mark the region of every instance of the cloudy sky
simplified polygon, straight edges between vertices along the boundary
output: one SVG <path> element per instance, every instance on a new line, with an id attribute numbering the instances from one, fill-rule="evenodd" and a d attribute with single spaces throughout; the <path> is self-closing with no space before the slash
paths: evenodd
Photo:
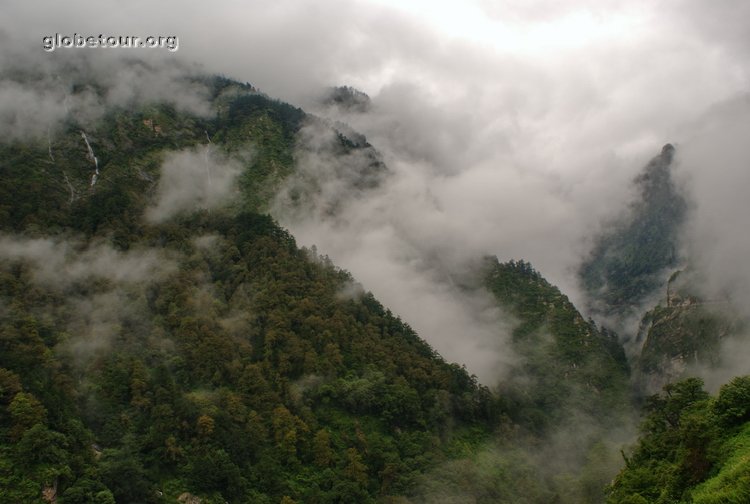
<path id="1" fill-rule="evenodd" d="M 365 199 L 348 201 L 346 223 L 294 217 L 277 208 L 276 215 L 306 245 L 316 244 L 430 340 L 447 358 L 464 363 L 489 382 L 507 357 L 496 333 L 500 315 L 487 308 L 485 300 L 462 300 L 444 274 L 483 254 L 526 259 L 576 301 L 580 298 L 573 273 L 591 237 L 604 220 L 622 210 L 628 199 L 628 181 L 668 141 L 678 147 L 676 174 L 694 202 L 694 214 L 685 244 L 716 280 L 718 290 L 731 283 L 739 298 L 750 300 L 750 274 L 743 260 L 750 255 L 750 234 L 744 221 L 750 213 L 746 189 L 750 187 L 750 38 L 750 3 L 743 0 L 579 1 L 524 0 L 418 1 L 373 0 L 367 1 L 217 0 L 213 2 L 144 1 L 110 2 L 3 0 L 0 16 L 0 66 L 24 57 L 41 65 L 72 49 L 43 52 L 42 37 L 55 34 L 179 36 L 179 49 L 85 49 L 101 61 L 133 56 L 157 61 L 173 59 L 255 84 L 263 91 L 321 115 L 343 120 L 368 136 L 394 173 L 384 190 Z M 349 84 L 371 95 L 373 107 L 368 114 L 346 114 L 323 108 L 315 102 L 324 86 Z M 458 342 L 455 335 L 469 327 L 469 336 Z"/>

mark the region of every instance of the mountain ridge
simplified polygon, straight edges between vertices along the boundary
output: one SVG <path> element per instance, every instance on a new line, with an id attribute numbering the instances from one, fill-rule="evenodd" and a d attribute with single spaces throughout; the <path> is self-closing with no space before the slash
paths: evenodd
<path id="1" fill-rule="evenodd" d="M 41 495 L 65 503 L 164 502 L 189 499 L 206 504 L 230 502 L 429 502 L 435 495 L 472 496 L 478 502 L 516 501 L 528 495 L 531 502 L 603 502 L 605 485 L 620 463 L 609 430 L 624 429 L 631 411 L 628 361 L 614 333 L 584 318 L 569 299 L 526 262 L 486 258 L 456 290 L 489 295 L 511 326 L 511 348 L 518 354 L 509 379 L 488 388 L 460 364 L 448 363 L 421 337 L 315 248 L 304 249 L 266 213 L 271 205 L 282 205 L 308 216 L 347 218 L 340 198 L 355 198 L 377 189 L 390 172 L 365 136 L 259 93 L 255 87 L 222 77 L 190 77 L 212 113 L 201 114 L 164 99 L 103 106 L 93 120 L 74 113 L 31 140 L 10 139 L 0 143 L 0 442 L 0 502 L 38 501 Z M 80 81 L 66 98 L 76 105 L 83 94 L 106 103 L 107 83 Z M 325 153 L 324 163 L 300 170 L 300 158 L 313 151 Z M 671 163 L 672 152 L 664 150 L 662 165 Z"/>

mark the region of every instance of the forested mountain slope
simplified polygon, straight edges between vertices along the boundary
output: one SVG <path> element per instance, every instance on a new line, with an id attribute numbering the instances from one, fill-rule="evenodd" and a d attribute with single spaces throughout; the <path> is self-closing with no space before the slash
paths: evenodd
<path id="1" fill-rule="evenodd" d="M 479 283 L 492 295 L 508 321 L 512 321 L 510 348 L 515 360 L 497 389 L 499 410 L 505 419 L 500 425 L 494 437 L 480 446 L 476 453 L 442 464 L 422 478 L 418 503 L 442 502 L 595 504 L 605 501 L 604 489 L 623 462 L 619 453 L 621 432 L 629 425 L 633 412 L 629 384 L 629 369 L 623 349 L 612 334 L 585 320 L 564 294 L 545 280 L 541 274 L 525 261 L 500 262 L 494 257 L 487 257 L 478 269 Z"/>
<path id="2" fill-rule="evenodd" d="M 134 109 L 108 109 L 98 121 L 82 123 L 72 117 L 34 141 L 12 141 L 1 144 L 0 331 L 0 477 L 2 502 L 36 502 L 55 494 L 58 502 L 171 502 L 194 493 L 206 502 L 366 502 L 375 497 L 407 493 L 420 470 L 451 455 L 453 443 L 481 439 L 494 417 L 489 393 L 460 367 L 446 363 L 408 327 L 327 260 L 297 247 L 293 238 L 260 211 L 294 167 L 294 137 L 308 118 L 302 111 L 260 95 L 251 87 L 219 78 L 198 81 L 209 90 L 216 116 L 207 118 L 178 110 L 166 103 L 145 104 Z M 338 134 L 340 152 L 372 149 Z M 374 153 L 372 159 L 371 170 L 383 170 Z"/>
<path id="3" fill-rule="evenodd" d="M 750 377 L 737 377 L 721 388 L 717 396 L 712 397 L 702 389 L 702 380 L 693 378 L 666 386 L 662 395 L 652 397 L 647 406 L 647 416 L 641 427 L 641 437 L 633 452 L 626 456 L 626 466 L 611 485 L 608 502 L 613 504 L 678 503 L 712 504 L 719 503 L 742 503 L 750 501 Z"/>
<path id="4" fill-rule="evenodd" d="M 722 345 L 742 333 L 745 324 L 727 294 L 711 299 L 702 293 L 702 285 L 710 283 L 705 273 L 698 269 L 696 258 L 690 257 L 690 249 L 681 239 L 688 217 L 688 198 L 674 180 L 675 148 L 668 144 L 663 147 L 661 154 L 650 161 L 634 181 L 635 196 L 624 214 L 608 226 L 607 231 L 598 235 L 588 256 L 581 264 L 578 273 L 588 298 L 588 312 L 601 323 L 617 330 L 619 339 L 626 344 L 634 371 L 634 384 L 638 393 L 644 396 L 658 392 L 665 384 L 723 366 Z"/>
<path id="5" fill-rule="evenodd" d="M 513 261 L 501 264 L 494 258 L 488 260 L 486 266 L 486 285 L 505 309 L 519 321 L 513 332 L 513 348 L 522 357 L 518 366 L 500 389 L 506 391 L 505 399 L 511 402 L 508 413 L 520 422 L 541 430 L 551 426 L 558 426 L 575 412 L 584 413 L 598 420 L 616 422 L 628 408 L 629 394 L 628 390 L 629 368 L 624 353 L 615 336 L 604 329 L 597 328 L 593 321 L 586 321 L 567 298 L 555 287 L 551 285 L 529 264 L 523 261 Z"/>
<path id="6" fill-rule="evenodd" d="M 252 86 L 220 77 L 180 75 L 181 85 L 197 92 L 198 104 L 163 96 L 112 104 L 112 85 L 72 69 L 70 85 L 51 94 L 65 103 L 64 117 L 0 140 L 0 502 L 112 503 L 169 502 L 236 503 L 462 502 L 597 503 L 620 463 L 617 440 L 609 437 L 633 414 L 625 354 L 614 334 L 585 319 L 568 298 L 524 261 L 484 260 L 469 287 L 493 298 L 511 330 L 509 347 L 515 361 L 500 383 L 486 388 L 461 365 L 447 362 L 407 325 L 325 256 L 303 248 L 267 214 L 270 205 L 287 205 L 297 212 L 346 218 L 337 198 L 355 198 L 377 189 L 390 174 L 380 156 L 362 135 L 264 95 Z M 672 151 L 666 149 L 639 185 L 662 187 Z M 331 95 L 342 106 L 354 104 L 366 114 L 369 101 L 347 87 Z M 17 85 L 57 84 L 62 78 L 18 72 Z M 625 278 L 623 289 L 601 299 L 636 299 L 645 291 Z M 317 148 L 320 162 L 301 169 L 299 160 Z M 652 285 L 659 265 L 634 283 Z M 319 190 L 326 205 L 312 204 Z M 682 207 L 670 204 L 677 221 Z M 597 265 L 611 258 L 603 251 Z"/>
<path id="7" fill-rule="evenodd" d="M 579 268 L 581 283 L 589 298 L 588 310 L 595 316 L 606 318 L 616 331 L 622 331 L 629 317 L 639 316 L 642 305 L 660 292 L 672 270 L 678 266 L 680 261 L 679 234 L 686 217 L 687 201 L 673 180 L 672 171 L 675 149 L 671 144 L 666 144 L 658 156 L 653 158 L 633 181 L 634 196 L 625 213 L 608 224 L 595 238 L 591 251 Z"/>

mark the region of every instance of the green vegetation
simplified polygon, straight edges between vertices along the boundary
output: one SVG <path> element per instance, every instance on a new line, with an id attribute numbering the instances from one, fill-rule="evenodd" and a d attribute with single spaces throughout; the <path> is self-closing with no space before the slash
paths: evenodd
<path id="1" fill-rule="evenodd" d="M 687 210 L 686 201 L 673 182 L 670 169 L 674 153 L 674 147 L 668 143 L 659 155 L 652 160 L 634 181 L 637 197 L 630 205 L 627 214 L 608 225 L 608 230 L 597 237 L 589 256 L 580 267 L 579 274 L 583 287 L 590 296 L 591 311 L 607 316 L 617 315 L 628 316 L 652 294 L 662 288 L 671 269 L 677 266 L 679 259 L 677 249 L 678 235 Z"/>
<path id="2" fill-rule="evenodd" d="M 750 425 L 745 425 L 741 432 L 726 441 L 721 448 L 727 454 L 717 474 L 695 488 L 692 492 L 692 499 L 695 504 L 716 504 L 720 503 L 737 504 L 750 501 Z"/>
<path id="3" fill-rule="evenodd" d="M 110 110 L 86 133 L 101 170 L 95 186 L 91 183 L 94 167 L 78 123 L 67 123 L 46 142 L 0 144 L 0 226 L 4 230 L 0 282 L 0 503 L 37 502 L 56 493 L 58 503 L 172 502 L 185 493 L 201 497 L 203 502 L 363 502 L 410 493 L 425 469 L 457 455 L 456 446 L 475 446 L 488 436 L 497 418 L 490 393 L 457 365 L 448 364 L 368 293 L 351 294 L 352 277 L 315 253 L 298 248 L 293 238 L 261 211 L 294 167 L 295 136 L 306 116 L 299 110 L 255 93 L 252 89 L 220 78 L 208 82 L 217 116 L 206 120 L 158 103 L 134 111 Z M 223 207 L 182 212 L 167 220 L 151 222 L 143 215 L 158 197 L 159 167 L 170 151 L 210 148 L 241 165 L 240 194 Z M 373 149 L 338 133 L 340 154 Z"/>
<path id="4" fill-rule="evenodd" d="M 745 324 L 731 311 L 729 303 L 721 300 L 705 301 L 693 293 L 696 289 L 694 279 L 690 279 L 690 272 L 676 272 L 670 279 L 667 289 L 667 299 L 645 314 L 641 322 L 638 340 L 643 342 L 642 350 L 635 364 L 635 378 L 640 388 L 653 392 L 661 388 L 664 383 L 685 378 L 692 367 L 701 366 L 708 368 L 716 368 L 722 365 L 721 343 L 741 333 Z"/>
<path id="5" fill-rule="evenodd" d="M 608 503 L 745 503 L 750 495 L 750 412 L 750 376 L 736 378 L 721 388 L 717 397 L 712 398 L 703 390 L 701 380 L 694 378 L 666 386 L 662 395 L 652 397 L 647 404 L 648 415 L 641 427 L 641 437 L 632 454 L 626 457 L 626 466 L 611 485 Z"/>
<path id="6" fill-rule="evenodd" d="M 515 323 L 512 333 L 512 346 L 516 363 L 499 386 L 500 409 L 513 423 L 495 438 L 494 444 L 467 463 L 478 482 L 465 492 L 477 496 L 477 502 L 554 502 L 575 504 L 603 502 L 605 486 L 619 467 L 617 448 L 610 440 L 610 432 L 625 426 L 632 411 L 629 389 L 629 369 L 623 350 L 613 334 L 584 319 L 568 299 L 558 289 L 547 282 L 530 264 L 523 261 L 498 262 L 495 257 L 485 260 L 484 275 L 485 286 Z"/>
<path id="7" fill-rule="evenodd" d="M 368 111 L 371 105 L 369 96 L 365 93 L 349 86 L 337 86 L 329 89 L 321 101 L 327 105 L 334 105 L 349 111 L 360 112 L 364 112 Z"/>
<path id="8" fill-rule="evenodd" d="M 489 423 L 488 394 L 459 367 L 446 364 L 403 323 L 389 314 L 368 293 L 356 299 L 342 299 L 341 294 L 352 278 L 295 246 L 293 239 L 267 217 L 249 213 L 232 216 L 202 214 L 180 223 L 144 228 L 142 238 L 128 247 L 154 246 L 178 258 L 178 269 L 162 278 L 131 287 L 92 277 L 64 288 L 36 284 L 32 266 L 21 259 L 6 266 L 0 283 L 3 301 L 1 370 L 4 403 L 1 436 L 11 443 L 3 451 L 4 502 L 13 502 L 16 495 L 39 495 L 41 486 L 57 484 L 62 502 L 82 502 L 108 490 L 118 502 L 158 502 L 157 491 L 174 500 L 167 488 L 238 502 L 276 502 L 285 495 L 307 502 L 367 501 L 371 495 L 406 492 L 421 468 L 443 458 L 453 431 L 445 419 L 457 421 L 455 428 Z M 125 312 L 103 342 L 65 332 L 78 325 L 76 310 L 84 302 L 95 304 L 113 293 Z M 211 233 L 210 246 L 196 245 L 194 238 Z"/>
<path id="9" fill-rule="evenodd" d="M 631 412 L 628 363 L 615 335 L 584 319 L 569 300 L 526 262 L 486 260 L 480 282 L 513 322 L 511 347 L 517 359 L 507 378 L 491 392 L 459 365 L 447 363 L 412 330 L 324 256 L 302 248 L 265 213 L 271 203 L 305 206 L 324 183 L 296 165 L 310 145 L 299 139 L 323 130 L 329 174 L 344 180 L 341 190 L 356 195 L 376 187 L 388 171 L 364 137 L 258 93 L 252 86 L 216 77 L 192 79 L 208 99 L 213 116 L 194 115 L 166 102 L 103 110 L 93 124 L 72 118 L 50 128 L 48 138 L 0 143 L 0 503 L 38 502 L 79 503 L 241 503 L 462 502 L 599 503 L 619 463 L 618 447 L 604 436 Z M 703 503 L 720 494 L 728 502 L 747 491 L 748 379 L 740 379 L 723 388 L 717 400 L 709 399 L 696 381 L 675 385 L 650 403 L 641 443 L 611 488 L 610 499 L 680 499 L 688 495 Z M 176 159 L 181 163 L 225 163 L 240 173 L 224 200 L 210 206 L 188 189 L 186 206 L 159 218 L 148 217 L 163 197 L 164 166 Z M 336 92 L 338 104 L 365 99 L 346 87 Z M 210 190 L 211 174 L 200 172 L 200 191 Z M 95 83 L 72 90 L 107 94 Z M 632 300 L 631 285 L 614 297 Z M 342 211 L 333 197 L 324 211 Z M 654 323 L 672 335 L 674 326 Z"/>
<path id="10" fill-rule="evenodd" d="M 519 367 L 512 371 L 509 380 L 501 385 L 504 400 L 508 401 L 507 412 L 515 421 L 539 433 L 549 426 L 557 426 L 574 412 L 583 412 L 598 420 L 612 420 L 615 424 L 628 409 L 628 382 L 629 370 L 625 356 L 614 335 L 604 330 L 599 330 L 592 321 L 586 321 L 564 295 L 523 260 L 501 264 L 494 257 L 487 262 L 486 286 L 518 322 L 513 332 L 513 348 L 522 358 Z"/>

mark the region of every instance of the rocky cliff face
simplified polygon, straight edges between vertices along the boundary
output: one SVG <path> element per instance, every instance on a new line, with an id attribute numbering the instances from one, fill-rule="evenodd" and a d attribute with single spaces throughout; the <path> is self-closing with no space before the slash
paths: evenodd
<path id="1" fill-rule="evenodd" d="M 614 330 L 621 334 L 628 318 L 640 317 L 639 308 L 662 289 L 669 274 L 680 263 L 678 236 L 685 219 L 687 204 L 686 199 L 673 181 L 671 172 L 676 149 L 670 144 L 666 144 L 659 155 L 653 158 L 633 181 L 636 195 L 625 212 L 613 222 L 606 223 L 604 230 L 596 237 L 590 253 L 579 269 L 581 283 L 589 298 L 588 310 L 594 317 L 607 319 Z"/>
<path id="2" fill-rule="evenodd" d="M 692 369 L 719 367 L 721 360 L 720 350 L 722 341 L 738 332 L 741 324 L 731 312 L 726 301 L 703 299 L 694 293 L 693 281 L 688 276 L 677 271 L 669 280 L 666 291 L 666 299 L 644 315 L 642 320 L 637 339 L 643 346 L 635 367 L 635 377 L 637 386 L 644 392 L 650 394 L 658 392 L 665 384 L 685 378 Z"/>

